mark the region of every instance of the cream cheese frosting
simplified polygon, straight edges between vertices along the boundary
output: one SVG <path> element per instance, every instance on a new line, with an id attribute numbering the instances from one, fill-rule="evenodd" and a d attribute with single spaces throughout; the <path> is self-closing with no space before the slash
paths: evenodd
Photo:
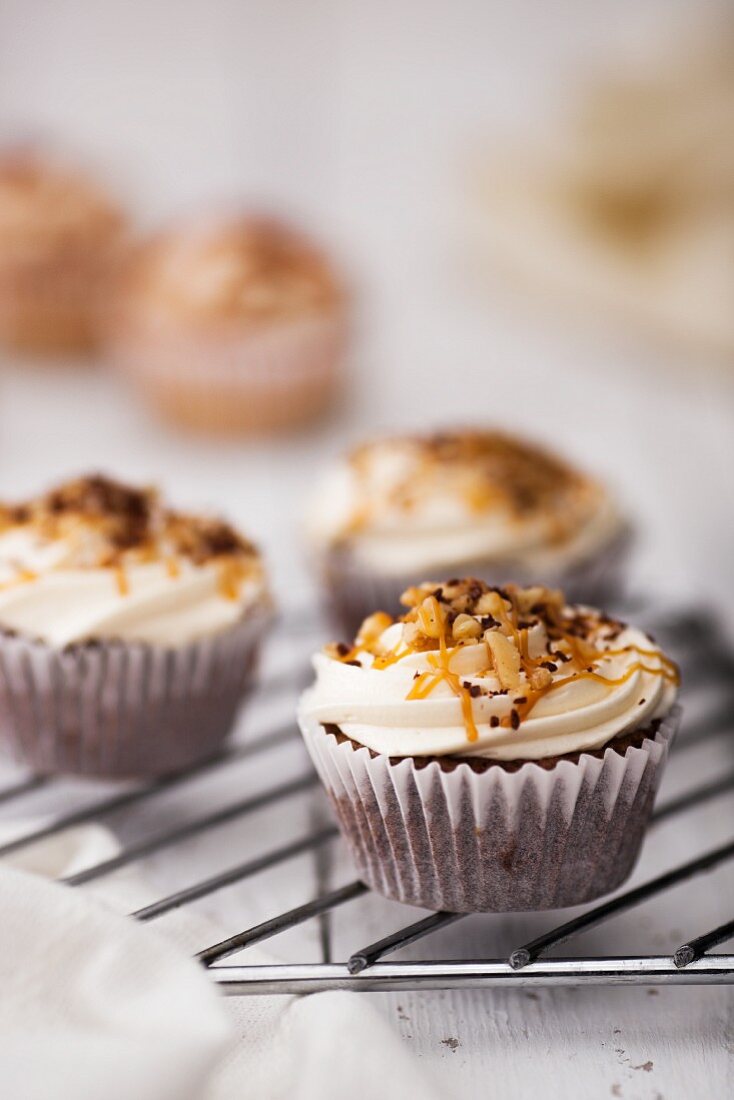
<path id="1" fill-rule="evenodd" d="M 398 576 L 484 561 L 510 563 L 530 574 L 551 576 L 594 555 L 623 531 L 623 521 L 606 490 L 550 454 L 499 432 L 467 431 L 430 436 L 389 438 L 362 446 L 328 473 L 314 497 L 306 522 L 310 542 L 317 547 L 345 547 L 363 567 L 383 575 Z"/>
<path id="2" fill-rule="evenodd" d="M 389 757 L 442 756 L 478 756 L 499 760 L 536 759 L 601 748 L 615 737 L 649 727 L 671 709 L 677 693 L 678 670 L 644 633 L 587 608 L 565 606 L 561 594 L 546 589 L 492 588 L 474 579 L 422 586 L 409 591 L 404 599 L 412 609 L 398 622 L 380 613 L 365 621 L 354 647 L 333 647 L 313 658 L 317 681 L 302 699 L 303 716 L 324 725 L 333 724 L 354 741 Z"/>
<path id="3" fill-rule="evenodd" d="M 132 489 L 98 476 L 68 483 L 31 503 L 0 508 L 0 628 L 32 636 L 58 648 L 87 640 L 122 639 L 174 648 L 226 629 L 255 607 L 269 604 L 264 568 L 256 550 L 226 523 L 178 514 L 164 507 L 155 491 Z"/>

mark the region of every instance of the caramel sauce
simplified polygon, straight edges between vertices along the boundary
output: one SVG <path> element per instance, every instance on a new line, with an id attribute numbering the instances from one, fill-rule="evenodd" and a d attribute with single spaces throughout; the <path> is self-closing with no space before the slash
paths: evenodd
<path id="1" fill-rule="evenodd" d="M 385 612 L 376 612 L 366 620 L 353 646 L 348 648 L 342 653 L 333 654 L 334 658 L 341 663 L 352 663 L 361 653 L 368 653 L 373 656 L 372 668 L 379 670 L 386 668 L 400 660 L 405 654 L 402 648 L 402 639 L 397 642 L 393 649 L 384 654 L 374 654 L 371 648 L 385 630 L 394 623 L 393 618 Z M 366 623 L 369 623 L 369 630 L 364 629 Z"/>
<path id="2" fill-rule="evenodd" d="M 676 663 L 671 659 L 664 655 L 661 651 L 653 649 L 648 649 L 633 645 L 630 645 L 622 648 L 606 650 L 600 655 L 600 659 L 604 659 L 605 657 L 622 655 L 628 652 L 635 652 L 641 657 L 647 657 L 658 658 L 665 671 L 665 677 L 678 686 L 680 682 L 680 672 Z"/>
<path id="3" fill-rule="evenodd" d="M 408 694 L 406 699 L 426 698 L 439 683 L 444 682 L 459 699 L 468 740 L 473 742 L 479 739 L 479 733 L 474 719 L 471 696 L 469 692 L 462 684 L 458 675 L 450 670 L 449 664 L 452 655 L 456 650 L 449 650 L 446 644 L 445 625 L 438 600 L 431 596 L 431 611 L 439 627 L 439 651 L 429 653 L 427 658 L 430 664 L 434 665 L 435 671 L 423 673 Z"/>
<path id="4" fill-rule="evenodd" d="M 19 585 L 32 582 L 38 579 L 38 574 L 28 569 L 23 568 L 19 571 L 13 579 L 0 585 L 0 591 L 8 590 Z"/>
<path id="5" fill-rule="evenodd" d="M 526 702 L 516 706 L 521 720 L 526 719 L 541 698 L 570 683 L 584 679 L 588 679 L 609 686 L 621 686 L 630 680 L 635 673 L 639 671 L 649 674 L 659 676 L 670 683 L 678 684 L 680 680 L 679 672 L 673 662 L 656 651 L 638 651 L 636 646 L 616 651 L 615 656 L 632 650 L 645 653 L 650 656 L 660 657 L 661 665 L 665 662 L 673 667 L 669 671 L 666 667 L 654 668 L 646 665 L 641 661 L 635 661 L 621 677 L 605 677 L 601 673 L 584 669 L 552 682 L 545 687 L 527 691 Z M 604 654 L 600 654 L 596 660 L 603 659 Z M 607 655 L 612 651 L 606 651 Z"/>
<path id="6" fill-rule="evenodd" d="M 346 525 L 343 533 L 345 537 L 353 536 L 359 533 L 369 526 L 371 519 L 372 510 L 367 504 L 363 504 L 355 508 Z"/>
<path id="7" fill-rule="evenodd" d="M 581 643 L 579 639 L 569 634 L 564 634 L 561 640 L 567 645 L 574 663 L 580 668 L 584 668 L 591 663 L 600 659 L 600 653 L 591 647 Z"/>
<path id="8" fill-rule="evenodd" d="M 400 643 L 394 649 L 383 655 L 375 657 L 372 666 L 376 670 L 383 670 L 398 662 L 406 654 L 400 651 Z"/>
<path id="9" fill-rule="evenodd" d="M 116 566 L 113 571 L 115 575 L 118 591 L 121 596 L 128 596 L 130 589 L 129 580 L 127 574 L 122 566 Z"/>
<path id="10" fill-rule="evenodd" d="M 385 612 L 376 612 L 365 621 L 357 638 L 355 647 L 344 660 L 352 660 L 357 653 L 366 651 L 371 653 L 371 647 L 377 642 L 381 635 L 389 626 L 393 625 L 393 618 Z M 383 669 L 397 662 L 404 654 L 400 652 L 401 646 L 401 640 L 395 646 L 385 654 L 374 656 L 373 668 Z"/>
<path id="11" fill-rule="evenodd" d="M 157 548 L 152 540 L 148 540 L 139 548 L 137 552 L 139 559 L 143 562 L 153 562 L 157 561 L 159 557 Z"/>
<path id="12" fill-rule="evenodd" d="M 526 719 L 540 700 L 552 692 L 572 683 L 587 679 L 612 687 L 624 685 L 638 672 L 661 677 L 676 686 L 681 681 L 677 665 L 660 651 L 633 645 L 600 651 L 572 634 L 561 631 L 561 637 L 552 640 L 554 646 L 565 645 L 569 651 L 571 667 L 576 670 L 540 688 L 521 688 L 517 693 L 525 701 L 511 704 L 521 722 Z M 434 595 L 428 598 L 428 612 L 419 612 L 422 627 L 426 632 L 436 630 L 439 649 L 425 653 L 430 669 L 418 674 L 405 700 L 422 700 L 427 698 L 440 683 L 445 683 L 459 699 L 468 741 L 473 742 L 479 738 L 470 691 L 464 687 L 458 674 L 450 670 L 450 660 L 461 646 L 449 647 L 446 640 L 446 628 L 440 603 Z M 518 608 L 511 598 L 511 613 L 500 612 L 497 616 L 501 626 L 511 633 L 520 654 L 522 671 L 528 676 L 553 657 L 545 653 L 534 658 L 529 655 L 529 629 L 519 626 Z M 337 658 L 342 662 L 353 661 L 361 652 L 371 652 L 370 647 L 378 638 L 383 628 L 394 623 L 388 615 L 376 615 L 369 634 L 358 638 L 358 644 Z M 634 652 L 639 658 L 620 677 L 608 677 L 591 667 L 609 658 Z M 398 662 L 406 655 L 415 651 L 401 640 L 389 652 L 374 657 L 372 668 L 380 671 Z M 512 715 L 506 715 L 499 722 L 504 729 L 512 726 Z M 661 666 L 656 668 L 645 663 L 645 658 L 658 660 Z M 488 669 L 492 668 L 488 649 Z"/>
<path id="13" fill-rule="evenodd" d="M 465 486 L 463 496 L 465 502 L 472 513 L 480 515 L 489 510 L 493 505 L 497 505 L 500 495 L 494 486 L 480 480 L 474 480 Z"/>
<path id="14" fill-rule="evenodd" d="M 240 594 L 240 585 L 246 571 L 243 567 L 242 563 L 234 559 L 230 559 L 220 562 L 218 572 L 218 591 L 223 598 L 233 601 L 238 599 Z"/>
<path id="15" fill-rule="evenodd" d="M 647 666 L 641 661 L 635 661 L 621 677 L 606 677 L 595 671 L 585 670 L 577 674 L 576 678 L 582 678 L 591 679 L 601 683 L 616 686 L 626 683 L 636 671 L 640 671 L 653 675 L 657 675 L 669 682 L 678 683 L 678 676 L 661 667 L 657 669 Z"/>
<path id="16" fill-rule="evenodd" d="M 528 630 L 519 628 L 519 616 L 517 607 L 510 594 L 511 611 L 509 617 L 504 610 L 499 612 L 499 623 L 508 629 L 521 656 L 521 661 L 526 672 L 535 668 L 540 661 L 530 657 L 528 651 L 529 643 Z"/>

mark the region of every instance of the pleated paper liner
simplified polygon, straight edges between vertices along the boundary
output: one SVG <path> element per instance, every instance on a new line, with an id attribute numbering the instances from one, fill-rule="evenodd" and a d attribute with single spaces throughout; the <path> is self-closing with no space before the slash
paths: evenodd
<path id="1" fill-rule="evenodd" d="M 328 409 L 339 395 L 347 332 L 346 318 L 340 311 L 296 320 L 285 320 L 247 331 L 236 324 L 197 329 L 183 325 L 174 331 L 171 327 L 123 325 L 111 336 L 112 359 L 162 417 L 186 427 L 215 434 L 249 433 L 258 434 L 281 430 L 310 421 Z"/>
<path id="2" fill-rule="evenodd" d="M 28 257 L 7 255 L 0 256 L 0 341 L 22 352 L 47 356 L 89 353 L 99 341 L 99 313 L 118 252 L 116 242 L 88 241 L 60 252 L 52 250 Z"/>
<path id="3" fill-rule="evenodd" d="M 18 761 L 40 774 L 66 773 L 103 777 L 153 776 L 180 769 L 214 754 L 231 729 L 239 707 L 250 688 L 260 646 L 269 621 L 269 611 L 249 611 L 237 624 L 215 635 L 173 649 L 116 640 L 77 644 L 60 650 L 44 643 L 10 633 L 0 633 L 0 747 Z"/>
<path id="4" fill-rule="evenodd" d="M 478 773 L 462 762 L 447 772 L 435 761 L 418 768 L 410 757 L 396 762 L 348 740 L 340 741 L 315 721 L 300 721 L 306 745 L 331 801 L 361 878 L 375 890 L 395 900 L 430 909 L 463 912 L 532 911 L 578 905 L 614 890 L 628 877 L 637 858 L 671 744 L 679 724 L 680 708 L 675 707 L 638 747 L 629 746 L 623 754 L 608 746 L 601 758 L 582 752 L 577 762 L 562 759 L 549 770 L 529 761 L 513 772 L 496 765 Z"/>

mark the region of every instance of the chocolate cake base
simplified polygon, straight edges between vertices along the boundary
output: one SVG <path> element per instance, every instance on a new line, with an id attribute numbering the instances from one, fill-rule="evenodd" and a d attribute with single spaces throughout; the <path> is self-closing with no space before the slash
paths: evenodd
<path id="1" fill-rule="evenodd" d="M 623 755 L 629 747 L 641 747 L 645 739 L 653 739 L 661 722 L 657 719 L 650 727 L 630 732 L 613 739 L 601 748 L 545 757 L 533 760 L 533 764 L 545 770 L 551 770 L 561 761 L 578 763 L 582 755 L 588 755 L 601 760 L 606 751 L 610 749 Z M 498 760 L 482 757 L 442 756 L 412 756 L 411 759 L 416 769 L 421 769 L 435 762 L 443 772 L 450 772 L 461 766 L 468 766 L 473 772 L 480 774 L 495 766 L 509 772 L 516 772 L 529 761 L 523 759 L 513 760 Z M 323 729 L 340 743 L 348 742 L 355 748 L 363 747 L 346 735 L 337 725 L 325 724 Z M 404 757 L 388 757 L 391 765 L 398 765 Z M 368 751 L 373 758 L 379 754 L 370 749 Z"/>
<path id="2" fill-rule="evenodd" d="M 249 688 L 269 613 L 257 611 L 222 633 L 173 649 L 120 641 L 88 642 L 59 650 L 42 642 L 7 632 L 0 633 L 0 748 L 38 774 L 64 773 L 115 778 L 155 776 L 179 770 L 214 754 L 231 729 L 239 707 Z"/>
<path id="3" fill-rule="evenodd" d="M 653 727 L 641 730 L 594 753 L 569 754 L 542 762 L 488 762 L 459 758 L 390 759 L 304 718 L 300 723 L 306 744 L 326 789 L 361 878 L 375 890 L 391 898 L 428 909 L 461 912 L 544 910 L 582 904 L 617 888 L 630 873 L 638 855 L 671 742 L 679 722 L 679 707 Z"/>

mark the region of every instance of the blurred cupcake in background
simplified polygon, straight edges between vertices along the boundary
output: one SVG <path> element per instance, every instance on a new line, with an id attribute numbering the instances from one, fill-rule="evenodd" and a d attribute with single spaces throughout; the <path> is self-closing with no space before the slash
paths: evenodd
<path id="1" fill-rule="evenodd" d="M 630 529 L 606 488 L 549 452 L 498 430 L 463 430 L 423 436 L 401 436 L 364 443 L 327 472 L 313 496 L 306 519 L 306 532 L 327 602 L 339 624 L 352 633 L 369 612 L 379 609 L 392 613 L 398 609 L 400 593 L 422 575 L 460 576 L 470 574 L 492 583 L 539 581 L 564 588 L 570 600 L 605 605 L 618 595 L 631 538 Z"/>
<path id="2" fill-rule="evenodd" d="M 164 774 L 213 755 L 231 728 L 238 708 L 251 685 L 254 667 L 272 615 L 266 574 L 258 552 L 240 533 L 221 520 L 185 514 L 168 508 L 153 489 L 131 487 L 97 475 L 71 481 L 32 501 L 0 507 L 0 746 L 36 772 L 125 777 Z"/>
<path id="3" fill-rule="evenodd" d="M 546 119 L 541 135 L 498 144 L 480 169 L 478 217 L 472 221 L 472 236 L 497 269 L 511 272 L 536 290 L 588 317 L 590 309 L 627 326 L 632 324 L 670 342 L 732 359 L 734 350 L 734 17 L 722 8 L 716 17 L 705 5 L 680 26 L 675 18 L 663 29 L 656 24 L 654 42 L 636 42 L 636 56 L 611 59 L 572 99 L 567 113 L 558 120 Z"/>
<path id="4" fill-rule="evenodd" d="M 35 152 L 12 150 L 0 155 L 0 341 L 14 349 L 48 356 L 83 353 L 93 349 L 98 337 L 98 311 L 112 270 L 119 256 L 126 223 L 120 210 L 103 191 L 83 175 Z"/>
<path id="5" fill-rule="evenodd" d="M 320 250 L 301 234 L 273 219 L 243 216 L 235 220 L 197 224 L 164 233 L 149 241 L 132 257 L 122 277 L 109 332 L 113 358 L 155 408 L 168 419 L 186 427 L 214 433 L 263 433 L 286 429 L 314 419 L 332 404 L 339 388 L 346 333 L 345 295 L 336 273 Z"/>

